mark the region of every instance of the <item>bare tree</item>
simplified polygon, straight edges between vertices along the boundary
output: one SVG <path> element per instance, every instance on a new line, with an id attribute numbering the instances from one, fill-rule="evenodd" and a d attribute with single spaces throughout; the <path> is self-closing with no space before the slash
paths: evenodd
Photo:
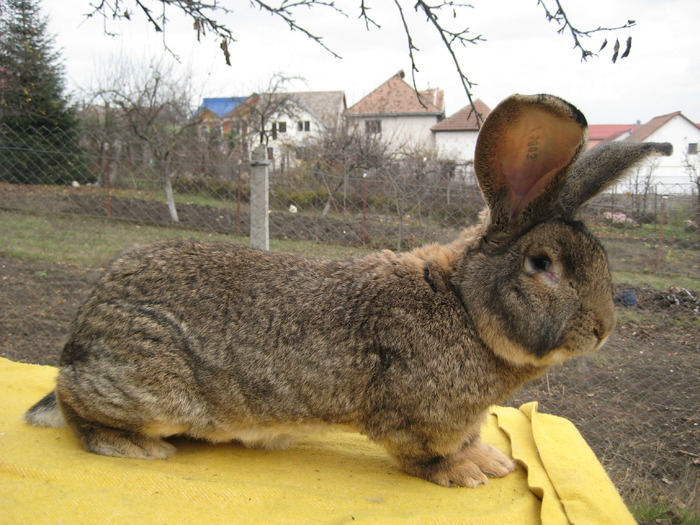
<path id="1" fill-rule="evenodd" d="M 646 162 L 636 168 L 628 180 L 628 184 L 629 192 L 632 196 L 634 200 L 635 218 L 639 223 L 651 220 L 648 213 L 648 203 L 650 195 L 654 193 L 654 175 L 659 166 L 658 162 Z"/>
<path id="2" fill-rule="evenodd" d="M 109 60 L 96 86 L 90 90 L 91 105 L 99 107 L 105 116 L 104 121 L 106 125 L 115 125 L 122 134 L 117 144 L 134 141 L 142 147 L 142 162 L 148 166 L 163 183 L 170 215 L 173 222 L 179 222 L 172 189 L 173 162 L 175 154 L 189 133 L 199 122 L 191 117 L 190 101 L 192 97 L 191 88 L 186 76 L 176 76 L 172 63 L 162 59 L 151 60 L 148 64 L 139 64 L 122 59 Z"/>
<path id="3" fill-rule="evenodd" d="M 326 216 L 337 202 L 336 196 L 342 191 L 342 209 L 347 211 L 347 197 L 349 192 L 358 192 L 350 186 L 357 186 L 365 174 L 386 170 L 395 156 L 387 141 L 374 134 L 368 134 L 344 121 L 334 126 L 323 129 L 318 135 L 297 146 L 296 155 L 299 161 L 293 173 L 288 177 L 290 181 L 295 182 L 295 174 L 300 174 L 307 179 L 303 183 L 313 186 L 317 185 L 325 190 L 326 198 L 321 215 Z"/>
<path id="4" fill-rule="evenodd" d="M 106 21 L 113 18 L 130 20 L 139 12 L 156 31 L 165 33 L 169 14 L 180 11 L 192 19 L 197 39 L 209 33 L 219 40 L 226 62 L 230 65 L 230 45 L 236 40 L 234 30 L 219 21 L 221 16 L 232 12 L 219 0 L 99 0 L 91 5 L 94 10 L 87 16 L 102 15 Z M 468 78 L 456 54 L 456 49 L 460 46 L 473 45 L 485 40 L 482 35 L 472 35 L 470 29 L 454 23 L 462 24 L 473 4 L 449 0 L 411 0 L 393 0 L 397 15 L 402 22 L 406 37 L 409 57 L 411 61 L 413 84 L 417 91 L 415 74 L 418 70 L 416 54 L 419 50 L 414 39 L 415 28 L 411 26 L 404 13 L 410 8 L 425 16 L 425 22 L 434 28 L 453 62 L 469 101 L 473 107 L 472 89 L 475 84 Z M 282 21 L 293 31 L 299 31 L 334 56 L 339 57 L 338 53 L 327 46 L 322 36 L 309 29 L 303 16 L 310 9 L 323 10 L 349 18 L 349 8 L 341 8 L 332 0 L 249 0 L 249 7 L 261 10 Z M 558 26 L 558 32 L 571 34 L 575 48 L 580 50 L 583 61 L 595 56 L 606 48 L 608 42 L 606 38 L 596 53 L 583 43 L 585 39 L 597 34 L 605 34 L 634 26 L 635 20 L 628 20 L 621 25 L 610 27 L 601 26 L 591 29 L 581 29 L 573 23 L 562 5 L 562 0 L 538 0 L 538 5 L 544 9 L 547 20 Z M 356 8 L 366 29 L 381 29 L 380 21 L 374 17 L 370 0 L 356 0 Z M 628 56 L 631 50 L 632 38 L 628 37 L 625 49 L 621 56 L 619 39 L 613 45 L 613 61 Z"/>
<path id="5" fill-rule="evenodd" d="M 298 99 L 293 94 L 288 92 L 289 85 L 296 81 L 304 80 L 300 77 L 286 75 L 282 73 L 275 73 L 257 94 L 252 95 L 239 112 L 237 116 L 246 120 L 249 134 L 257 135 L 260 144 L 268 146 L 270 138 L 276 139 L 280 130 L 277 125 L 276 118 L 294 118 L 301 110 Z"/>

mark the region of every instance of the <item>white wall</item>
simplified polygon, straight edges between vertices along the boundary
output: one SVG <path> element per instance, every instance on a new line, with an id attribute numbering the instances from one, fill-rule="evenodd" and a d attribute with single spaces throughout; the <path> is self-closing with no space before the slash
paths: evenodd
<path id="1" fill-rule="evenodd" d="M 313 137 L 317 137 L 323 128 L 323 123 L 312 114 L 304 110 L 295 111 L 293 116 L 283 114 L 274 116 L 270 121 L 270 127 L 272 122 L 286 122 L 286 132 L 277 134 L 276 140 L 270 137 L 268 147 L 273 148 L 273 167 L 278 168 L 283 165 L 285 166 L 293 165 L 296 160 L 293 152 L 288 152 L 285 146 L 302 144 L 305 140 Z M 309 131 L 299 131 L 298 124 L 300 122 L 309 122 Z"/>
<path id="2" fill-rule="evenodd" d="M 421 149 L 432 150 L 435 146 L 433 134 L 430 128 L 438 122 L 437 116 L 433 115 L 377 116 L 360 116 L 348 115 L 349 124 L 357 126 L 363 133 L 365 129 L 365 121 L 372 120 L 381 120 L 381 132 L 380 137 L 396 150 L 411 149 Z"/>
<path id="3" fill-rule="evenodd" d="M 463 164 L 474 160 L 474 154 L 478 132 L 474 131 L 434 131 L 436 152 L 439 159 L 446 160 L 452 160 L 459 164 Z"/>

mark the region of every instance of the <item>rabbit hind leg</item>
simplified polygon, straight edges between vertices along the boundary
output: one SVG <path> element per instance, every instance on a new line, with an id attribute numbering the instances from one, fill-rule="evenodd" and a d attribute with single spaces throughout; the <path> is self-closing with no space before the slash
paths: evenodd
<path id="1" fill-rule="evenodd" d="M 89 421 L 81 417 L 68 405 L 62 404 L 62 412 L 69 426 L 79 438 L 86 450 L 99 455 L 137 459 L 165 459 L 173 455 L 177 451 L 174 446 L 158 438 L 150 437 L 138 432 L 114 428 L 93 421 Z"/>

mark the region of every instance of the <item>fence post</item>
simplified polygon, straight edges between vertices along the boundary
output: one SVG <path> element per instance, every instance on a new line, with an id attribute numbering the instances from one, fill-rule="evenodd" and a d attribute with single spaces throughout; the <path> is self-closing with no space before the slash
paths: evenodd
<path id="1" fill-rule="evenodd" d="M 657 248 L 656 267 L 658 269 L 660 265 L 663 246 L 663 235 L 665 219 L 666 207 L 667 196 L 662 196 L 661 203 L 660 221 L 659 228 L 659 236 Z"/>
<path id="2" fill-rule="evenodd" d="M 366 226 L 367 204 L 367 173 L 363 173 L 362 186 L 362 219 L 361 240 L 362 244 L 366 246 L 367 240 Z"/>
<path id="3" fill-rule="evenodd" d="M 266 157 L 267 148 L 261 144 L 252 152 L 251 169 L 250 205 L 251 209 L 250 215 L 251 219 L 250 231 L 251 247 L 262 250 L 269 251 L 269 217 L 268 213 L 269 205 L 269 183 L 268 170 L 269 162 Z"/>
<path id="4" fill-rule="evenodd" d="M 236 231 L 237 235 L 241 236 L 241 203 L 242 199 L 241 176 L 241 162 L 242 161 L 238 160 L 235 170 L 236 170 L 237 194 L 236 220 Z"/>

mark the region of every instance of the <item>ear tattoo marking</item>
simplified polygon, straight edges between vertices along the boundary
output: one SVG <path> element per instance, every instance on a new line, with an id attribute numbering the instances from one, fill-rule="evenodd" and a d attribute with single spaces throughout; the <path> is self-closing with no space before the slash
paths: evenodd
<path id="1" fill-rule="evenodd" d="M 532 134 L 528 137 L 526 159 L 531 160 L 535 160 L 539 156 L 538 151 L 541 137 L 537 130 L 541 130 L 542 126 L 538 126 L 532 130 Z"/>

